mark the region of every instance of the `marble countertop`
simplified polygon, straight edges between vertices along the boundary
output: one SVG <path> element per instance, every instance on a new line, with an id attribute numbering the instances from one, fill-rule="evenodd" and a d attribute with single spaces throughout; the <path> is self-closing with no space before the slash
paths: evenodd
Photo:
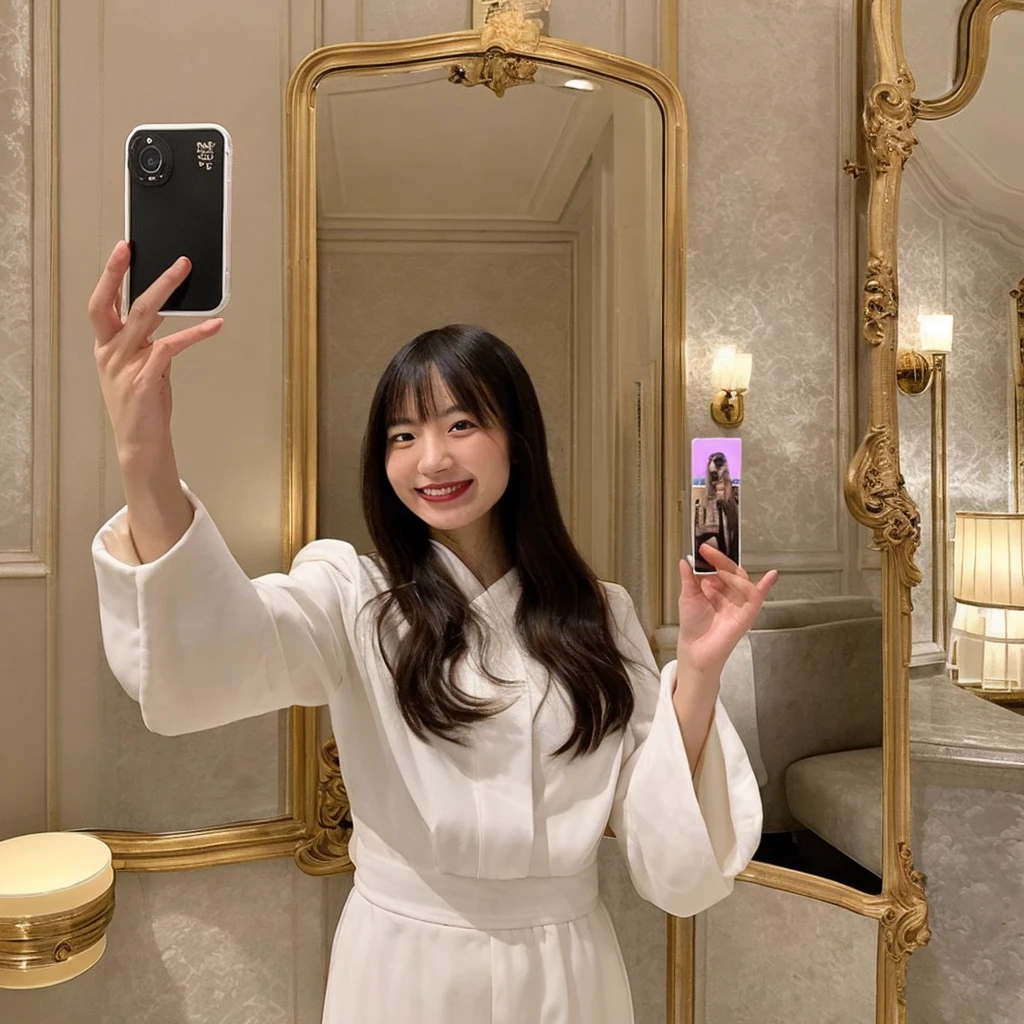
<path id="1" fill-rule="evenodd" d="M 914 759 L 963 762 L 982 765 L 1024 768 L 1024 716 L 990 703 L 958 688 L 944 672 L 910 680 L 911 738 L 911 754 Z"/>

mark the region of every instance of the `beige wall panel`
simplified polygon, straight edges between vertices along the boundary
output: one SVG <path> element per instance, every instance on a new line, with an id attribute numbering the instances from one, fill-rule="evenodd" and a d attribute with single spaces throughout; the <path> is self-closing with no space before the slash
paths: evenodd
<path id="1" fill-rule="evenodd" d="M 709 417 L 711 363 L 717 346 L 731 342 L 753 355 L 753 375 L 740 434 L 744 441 L 744 544 L 746 552 L 838 552 L 845 545 L 846 518 L 839 482 L 848 457 L 841 440 L 850 382 L 841 356 L 852 320 L 839 326 L 837 311 L 855 271 L 848 238 L 841 229 L 853 201 L 852 183 L 838 172 L 849 146 L 843 132 L 841 69 L 849 52 L 853 18 L 850 0 L 773 4 L 770 18 L 757 0 L 726 4 L 684 4 L 681 11 L 681 84 L 690 115 L 687 290 L 688 435 L 713 436 L 720 431 Z"/>
<path id="2" fill-rule="evenodd" d="M 39 579 L 0 579 L 0 739 L 0 839 L 23 833 L 46 830 L 46 785 L 47 729 L 46 655 L 47 580 Z"/>
<path id="3" fill-rule="evenodd" d="M 233 192 L 232 298 L 221 335 L 176 362 L 174 431 L 180 471 L 207 504 L 235 554 L 249 573 L 267 572 L 280 566 L 283 349 L 282 135 L 284 87 L 288 76 L 287 5 L 210 5 L 197 1 L 143 10 L 126 0 L 111 0 L 101 5 L 62 6 L 62 25 L 80 44 L 61 51 L 62 397 L 60 532 L 60 819 L 63 826 L 193 827 L 260 815 L 276 796 L 277 718 L 247 722 L 179 742 L 162 740 L 138 728 L 107 670 L 100 647 L 94 583 L 89 548 L 94 529 L 121 504 L 120 482 L 99 399 L 84 308 L 102 262 L 123 230 L 123 141 L 130 128 L 143 121 L 220 121 L 232 132 L 235 149 Z M 128 770 L 136 780 L 131 793 L 114 795 L 106 785 L 123 781 Z M 235 775 L 210 788 L 201 781 L 230 769 Z M 188 805 L 191 813 L 178 825 L 172 815 Z"/>

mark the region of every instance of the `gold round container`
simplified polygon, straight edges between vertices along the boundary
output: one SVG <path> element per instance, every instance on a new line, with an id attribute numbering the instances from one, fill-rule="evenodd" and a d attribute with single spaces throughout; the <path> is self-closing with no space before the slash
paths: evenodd
<path id="1" fill-rule="evenodd" d="M 102 841 L 83 833 L 53 832 L 20 836 L 0 842 L 0 987 L 24 989 L 53 985 L 78 976 L 98 961 L 106 946 L 106 930 L 114 910 L 114 875 L 110 850 Z"/>

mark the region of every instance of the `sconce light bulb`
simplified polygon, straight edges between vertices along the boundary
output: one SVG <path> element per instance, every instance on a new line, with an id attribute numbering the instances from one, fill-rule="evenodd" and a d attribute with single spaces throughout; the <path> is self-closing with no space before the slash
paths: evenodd
<path id="1" fill-rule="evenodd" d="M 924 353 L 949 353 L 952 347 L 953 333 L 953 316 L 948 314 L 924 314 L 919 316 L 919 350 Z"/>
<path id="2" fill-rule="evenodd" d="M 578 79 L 570 79 L 564 82 L 564 87 L 570 89 L 587 92 L 594 91 L 595 88 L 594 83 L 589 80 L 576 78 Z"/>

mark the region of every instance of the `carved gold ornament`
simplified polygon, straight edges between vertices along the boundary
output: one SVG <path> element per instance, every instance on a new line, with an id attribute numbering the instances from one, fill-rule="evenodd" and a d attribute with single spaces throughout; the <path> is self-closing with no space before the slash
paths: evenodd
<path id="1" fill-rule="evenodd" d="M 312 838 L 300 844 L 295 854 L 296 861 L 305 872 L 314 875 L 323 875 L 351 869 L 352 863 L 348 855 L 348 845 L 352 830 L 349 801 L 342 777 L 336 740 L 332 737 L 323 746 L 320 759 L 317 798 L 316 821 Z"/>
<path id="2" fill-rule="evenodd" d="M 539 65 L 520 53 L 535 51 L 540 41 L 543 26 L 540 20 L 527 17 L 528 13 L 546 11 L 550 5 L 549 0 L 536 0 L 532 4 L 519 0 L 507 0 L 495 6 L 488 16 L 479 36 L 483 56 L 451 66 L 449 74 L 449 82 L 468 86 L 485 85 L 500 99 L 511 87 L 533 82 Z"/>
<path id="3" fill-rule="evenodd" d="M 895 288 L 893 267 L 879 256 L 873 256 L 868 260 L 867 271 L 864 287 L 864 335 L 871 345 L 880 345 L 886 338 L 885 322 L 896 319 L 898 311 L 898 302 Z"/>
<path id="4" fill-rule="evenodd" d="M 451 83 L 469 86 L 484 85 L 492 91 L 496 97 L 502 98 L 508 89 L 518 85 L 532 83 L 539 66 L 536 63 L 523 57 L 493 51 L 483 57 L 452 65 L 448 76 Z"/>
<path id="5" fill-rule="evenodd" d="M 846 486 L 847 503 L 856 520 L 873 531 L 875 545 L 878 549 L 891 551 L 895 559 L 900 582 L 908 590 L 921 582 L 922 573 L 913 560 L 921 538 L 920 511 L 905 489 L 904 479 L 897 467 L 897 451 L 889 425 L 879 425 L 869 429 L 850 465 Z"/>
<path id="6" fill-rule="evenodd" d="M 900 883 L 893 895 L 892 903 L 883 915 L 880 922 L 883 930 L 885 956 L 894 964 L 896 971 L 896 991 L 900 1007 L 907 1008 L 906 979 L 908 958 L 913 951 L 928 944 L 931 937 L 927 902 L 925 896 L 926 876 L 922 873 L 913 869 L 913 853 L 905 842 L 899 842 L 898 849 L 900 868 Z"/>

